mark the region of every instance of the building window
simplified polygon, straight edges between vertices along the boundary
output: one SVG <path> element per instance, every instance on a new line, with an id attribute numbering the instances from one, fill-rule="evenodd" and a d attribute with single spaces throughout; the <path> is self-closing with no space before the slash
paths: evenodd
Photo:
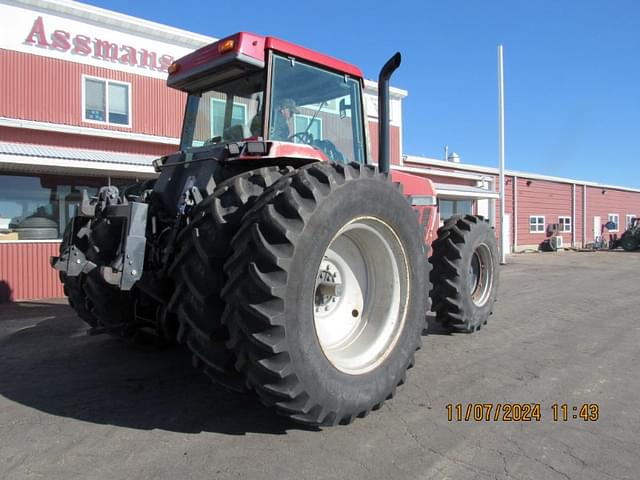
<path id="1" fill-rule="evenodd" d="M 69 220 L 75 215 L 82 198 L 82 190 L 86 190 L 90 196 L 96 195 L 99 187 L 108 184 L 108 178 L 40 174 L 26 175 L 0 174 L 0 241 L 31 240 L 51 240 L 60 239 Z M 133 183 L 132 179 L 126 180 L 112 178 L 110 183 L 120 186 Z"/>
<path id="2" fill-rule="evenodd" d="M 300 114 L 294 114 L 294 132 L 306 132 L 312 136 L 314 140 L 322 140 L 322 119 Z M 298 136 L 294 138 L 295 143 L 306 143 Z M 312 122 L 311 126 L 308 125 Z"/>
<path id="3" fill-rule="evenodd" d="M 93 77 L 83 76 L 83 120 L 87 122 L 109 124 L 130 127 L 131 123 L 130 107 L 131 103 L 131 88 L 129 83 L 119 82 Z"/>
<path id="4" fill-rule="evenodd" d="M 635 218 L 637 218 L 637 216 L 632 214 L 627 214 L 625 217 L 625 230 L 629 229 L 631 225 L 632 220 Z"/>
<path id="5" fill-rule="evenodd" d="M 211 101 L 211 138 L 221 137 L 222 138 L 237 138 L 241 140 L 248 137 L 244 131 L 244 127 L 247 123 L 247 105 L 242 103 L 233 102 L 231 114 L 230 123 L 226 130 L 228 130 L 235 126 L 240 126 L 242 132 L 234 136 L 232 132 L 226 132 L 224 127 L 226 107 L 226 101 L 220 99 L 212 98 Z"/>
<path id="6" fill-rule="evenodd" d="M 611 223 L 615 224 L 615 228 L 607 229 L 611 232 L 618 232 L 619 228 L 619 215 L 617 214 L 608 214 L 608 222 Z"/>
<path id="7" fill-rule="evenodd" d="M 570 233 L 571 233 L 572 229 L 572 220 L 570 216 L 560 216 L 559 219 L 559 232 Z"/>
<path id="8" fill-rule="evenodd" d="M 543 233 L 545 230 L 545 217 L 543 216 L 530 216 L 530 221 L 529 219 L 530 227 L 530 233 Z"/>

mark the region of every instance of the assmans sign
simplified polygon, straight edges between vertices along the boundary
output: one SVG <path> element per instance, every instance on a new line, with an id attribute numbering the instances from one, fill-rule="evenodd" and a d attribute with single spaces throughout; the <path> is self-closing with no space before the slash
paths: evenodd
<path id="1" fill-rule="evenodd" d="M 173 56 L 164 53 L 158 52 L 135 46 L 113 42 L 107 39 L 59 29 L 48 30 L 42 17 L 38 16 L 34 21 L 30 31 L 25 38 L 23 44 L 86 57 L 91 57 L 95 59 L 160 72 L 167 72 L 168 67 L 174 60 Z"/>

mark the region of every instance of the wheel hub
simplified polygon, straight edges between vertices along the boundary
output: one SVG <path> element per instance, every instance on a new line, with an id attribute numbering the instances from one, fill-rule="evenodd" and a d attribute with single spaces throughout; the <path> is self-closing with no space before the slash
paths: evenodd
<path id="1" fill-rule="evenodd" d="M 315 312 L 329 312 L 336 308 L 339 299 L 343 292 L 342 282 L 340 273 L 336 265 L 325 257 L 318 272 L 315 294 Z"/>

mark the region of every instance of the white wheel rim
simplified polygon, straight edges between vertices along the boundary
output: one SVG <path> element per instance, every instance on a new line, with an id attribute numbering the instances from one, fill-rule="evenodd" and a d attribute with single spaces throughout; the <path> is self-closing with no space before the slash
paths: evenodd
<path id="1" fill-rule="evenodd" d="M 482 243 L 475 249 L 471 258 L 469 269 L 470 280 L 469 289 L 473 303 L 478 307 L 484 306 L 490 298 L 493 282 L 493 264 L 491 251 L 487 245 Z"/>
<path id="2" fill-rule="evenodd" d="M 340 371 L 356 375 L 371 371 L 383 362 L 391 353 L 403 329 L 407 312 L 410 288 L 409 267 L 404 247 L 395 233 L 387 223 L 375 217 L 359 217 L 349 222 L 336 234 L 323 256 L 316 278 L 314 301 L 314 324 L 320 345 L 327 359 Z"/>

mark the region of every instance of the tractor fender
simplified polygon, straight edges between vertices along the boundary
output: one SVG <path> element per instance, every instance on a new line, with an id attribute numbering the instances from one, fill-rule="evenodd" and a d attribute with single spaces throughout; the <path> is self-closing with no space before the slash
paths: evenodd
<path id="1" fill-rule="evenodd" d="M 439 224 L 436 190 L 431 180 L 420 176 L 396 170 L 391 170 L 390 174 L 393 182 L 398 183 L 402 186 L 404 194 L 409 202 L 419 214 L 419 220 L 424 232 L 424 241 L 426 245 L 431 245 L 437 235 L 436 231 Z"/>

